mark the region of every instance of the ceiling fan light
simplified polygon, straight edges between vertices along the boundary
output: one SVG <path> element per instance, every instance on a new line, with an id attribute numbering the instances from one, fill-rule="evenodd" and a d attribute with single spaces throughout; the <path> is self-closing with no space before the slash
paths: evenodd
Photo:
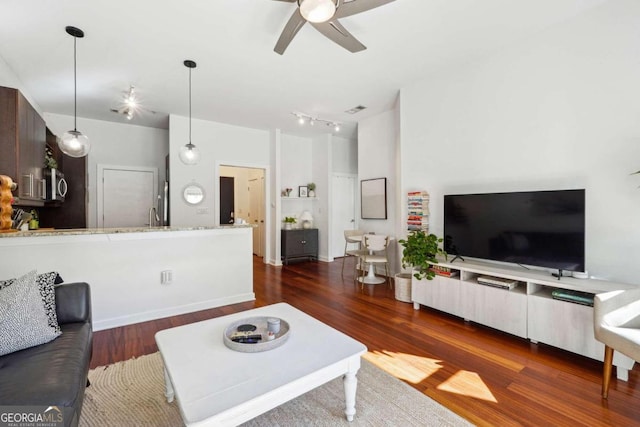
<path id="1" fill-rule="evenodd" d="M 200 153 L 196 146 L 189 142 L 189 143 L 181 147 L 179 155 L 180 160 L 186 165 L 193 165 L 197 164 L 200 158 Z"/>
<path id="2" fill-rule="evenodd" d="M 305 124 L 305 120 L 304 117 L 300 116 L 298 118 L 298 122 L 300 125 L 304 125 Z"/>
<path id="3" fill-rule="evenodd" d="M 328 21 L 333 17 L 336 11 L 336 5 L 334 1 L 330 0 L 299 0 L 299 6 L 300 12 L 304 19 L 313 23 L 320 23 Z"/>
<path id="4" fill-rule="evenodd" d="M 58 141 L 58 145 L 62 152 L 68 156 L 77 158 L 86 156 L 90 150 L 90 144 L 87 136 L 76 130 L 71 130 L 64 133 L 62 137 Z"/>

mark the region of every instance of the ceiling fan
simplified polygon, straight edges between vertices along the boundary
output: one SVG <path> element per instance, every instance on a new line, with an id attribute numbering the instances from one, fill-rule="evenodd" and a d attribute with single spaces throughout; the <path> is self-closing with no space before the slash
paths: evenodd
<path id="1" fill-rule="evenodd" d="M 134 86 L 130 86 L 129 90 L 123 93 L 123 98 L 119 106 L 116 108 L 109 109 L 113 112 L 125 116 L 127 120 L 132 120 L 136 114 L 138 114 L 142 111 L 146 111 L 155 114 L 156 112 L 145 108 L 140 105 L 140 101 L 135 91 Z"/>
<path id="2" fill-rule="evenodd" d="M 396 0 L 353 0 L 349 1 L 341 0 L 276 0 L 298 4 L 296 9 L 284 28 L 274 48 L 275 52 L 282 55 L 300 29 L 308 22 L 323 35 L 354 54 L 367 48 L 340 24 L 339 19 L 343 18 L 381 6 Z"/>

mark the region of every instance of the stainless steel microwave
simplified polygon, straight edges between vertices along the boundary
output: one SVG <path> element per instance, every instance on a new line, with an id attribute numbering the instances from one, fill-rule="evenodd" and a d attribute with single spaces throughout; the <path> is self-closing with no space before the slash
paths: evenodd
<path id="1" fill-rule="evenodd" d="M 63 202 L 67 193 L 68 187 L 67 183 L 64 178 L 64 174 L 56 169 L 45 169 L 44 173 L 45 177 L 46 189 L 46 201 L 58 201 Z"/>

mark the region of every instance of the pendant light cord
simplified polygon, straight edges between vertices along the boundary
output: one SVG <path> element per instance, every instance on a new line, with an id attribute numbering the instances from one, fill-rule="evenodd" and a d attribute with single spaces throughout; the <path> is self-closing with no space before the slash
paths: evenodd
<path id="1" fill-rule="evenodd" d="M 78 132 L 77 131 L 77 78 L 76 74 L 77 66 L 77 54 L 76 50 L 77 38 L 78 37 L 74 36 L 74 131 Z"/>
<path id="2" fill-rule="evenodd" d="M 191 144 L 191 131 L 192 124 L 191 122 L 192 120 L 191 115 L 192 117 L 192 112 L 191 107 L 192 109 L 191 90 L 191 73 L 192 69 L 190 67 L 189 69 L 189 144 Z"/>

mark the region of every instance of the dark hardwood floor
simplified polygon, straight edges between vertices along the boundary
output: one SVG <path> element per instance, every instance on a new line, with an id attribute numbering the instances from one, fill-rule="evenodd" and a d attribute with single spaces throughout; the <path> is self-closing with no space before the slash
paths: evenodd
<path id="1" fill-rule="evenodd" d="M 104 365 L 157 351 L 153 335 L 160 330 L 283 301 L 288 303 L 366 344 L 369 350 L 366 358 L 477 425 L 516 426 L 606 425 L 623 426 L 640 425 L 640 391 L 638 387 L 639 369 L 630 372 L 629 383 L 612 379 L 608 402 L 600 398 L 602 363 L 541 344 L 537 344 L 436 311 L 424 308 L 414 311 L 411 304 L 395 301 L 393 291 L 385 285 L 367 285 L 362 289 L 351 280 L 352 265 L 345 266 L 345 277 L 341 278 L 341 263 L 306 262 L 280 267 L 265 265 L 260 258 L 254 258 L 254 280 L 256 301 L 238 304 L 103 331 L 95 332 L 92 367 Z"/>

